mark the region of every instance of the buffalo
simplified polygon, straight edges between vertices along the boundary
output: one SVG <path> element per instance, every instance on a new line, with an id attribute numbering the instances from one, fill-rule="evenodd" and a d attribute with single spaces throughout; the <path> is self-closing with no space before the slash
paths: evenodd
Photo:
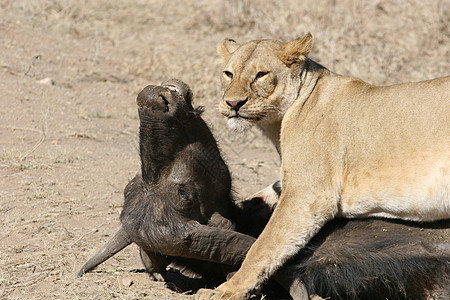
<path id="1" fill-rule="evenodd" d="M 270 217 L 273 207 L 257 197 L 246 201 L 238 201 L 232 193 L 230 172 L 221 156 L 214 137 L 201 117 L 203 109 L 192 105 L 193 94 L 188 85 L 178 80 L 169 80 L 158 86 L 148 86 L 139 93 L 137 100 L 140 123 L 139 137 L 141 170 L 128 184 L 124 190 L 125 202 L 120 216 L 121 226 L 115 235 L 90 259 L 80 269 L 76 276 L 82 276 L 130 244 L 135 243 L 140 247 L 141 259 L 147 271 L 157 279 L 166 280 L 167 265 L 173 264 L 194 274 L 216 274 L 224 279 L 240 266 L 248 250 Z M 407 299 L 448 298 L 450 282 L 450 259 L 449 220 L 424 224 L 392 220 L 374 219 L 357 220 L 337 219 L 328 223 L 299 254 L 288 262 L 273 278 L 295 299 L 306 299 L 311 295 L 336 299 Z M 272 188 L 279 194 L 282 190 L 278 184 Z"/>

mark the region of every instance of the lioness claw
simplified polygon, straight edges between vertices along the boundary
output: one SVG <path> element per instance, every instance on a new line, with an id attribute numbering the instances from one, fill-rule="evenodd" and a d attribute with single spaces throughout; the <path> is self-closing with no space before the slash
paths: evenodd
<path id="1" fill-rule="evenodd" d="M 235 295 L 231 295 L 225 292 L 215 289 L 199 289 L 194 299 L 199 300 L 243 300 L 246 298 L 244 297 L 237 296 Z"/>

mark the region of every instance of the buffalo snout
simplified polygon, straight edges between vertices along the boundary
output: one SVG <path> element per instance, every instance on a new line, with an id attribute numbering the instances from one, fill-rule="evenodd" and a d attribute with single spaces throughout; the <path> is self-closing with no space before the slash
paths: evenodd
<path id="1" fill-rule="evenodd" d="M 193 108 L 191 103 L 192 99 L 192 92 L 188 85 L 181 81 L 176 79 L 164 81 L 161 86 L 150 85 L 144 88 L 138 95 L 136 100 L 138 107 L 140 118 L 150 113 L 155 118 L 154 114 L 165 115 L 169 117 L 184 115 L 186 117 L 192 116 Z"/>

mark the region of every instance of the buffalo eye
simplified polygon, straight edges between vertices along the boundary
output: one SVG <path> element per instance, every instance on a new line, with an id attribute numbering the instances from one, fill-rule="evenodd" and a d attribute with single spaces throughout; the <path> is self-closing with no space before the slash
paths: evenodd
<path id="1" fill-rule="evenodd" d="M 223 71 L 224 75 L 230 79 L 233 79 L 233 74 L 232 73 L 228 71 L 224 71 L 224 73 Z"/>
<path id="2" fill-rule="evenodd" d="M 189 194 L 185 192 L 181 191 L 179 193 L 180 197 L 184 200 L 189 200 Z"/>
<path id="3" fill-rule="evenodd" d="M 255 81 L 267 75 L 269 72 L 258 72 L 255 78 Z"/>
<path id="4" fill-rule="evenodd" d="M 182 202 L 188 205 L 193 205 L 196 201 L 196 193 L 195 191 L 190 189 L 189 187 L 183 185 L 179 187 L 178 192 L 179 197 Z"/>

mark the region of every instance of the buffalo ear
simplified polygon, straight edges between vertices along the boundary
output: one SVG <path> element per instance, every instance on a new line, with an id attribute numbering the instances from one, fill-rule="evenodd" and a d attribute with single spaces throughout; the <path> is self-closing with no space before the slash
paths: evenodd
<path id="1" fill-rule="evenodd" d="M 236 50 L 240 45 L 235 42 L 234 40 L 230 39 L 225 39 L 217 48 L 217 52 L 223 57 L 226 62 L 229 58 Z"/>
<path id="2" fill-rule="evenodd" d="M 277 55 L 281 61 L 289 67 L 301 64 L 306 61 L 307 58 L 312 47 L 312 37 L 311 33 L 307 33 L 306 35 L 302 37 L 281 45 L 281 49 L 278 51 Z"/>

